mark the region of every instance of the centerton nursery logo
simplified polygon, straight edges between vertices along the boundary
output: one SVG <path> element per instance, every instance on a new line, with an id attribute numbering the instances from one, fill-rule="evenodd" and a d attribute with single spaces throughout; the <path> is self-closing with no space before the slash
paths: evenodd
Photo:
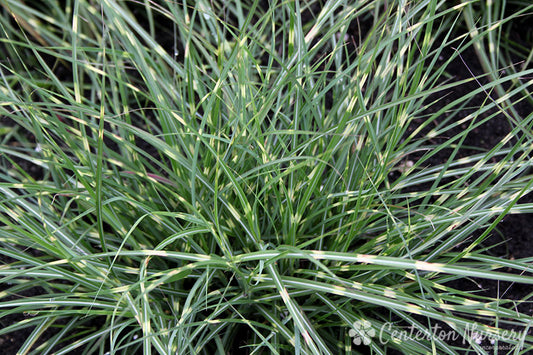
<path id="1" fill-rule="evenodd" d="M 406 326 L 397 326 L 390 322 L 383 323 L 378 327 L 373 326 L 371 322 L 367 320 L 357 320 L 353 324 L 348 333 L 355 345 L 369 345 L 373 342 L 384 345 L 390 342 L 419 341 L 424 340 L 433 341 L 438 340 L 447 342 L 452 341 L 458 341 L 466 345 L 468 340 L 486 349 L 493 348 L 498 341 L 506 344 L 497 344 L 498 348 L 510 350 L 516 348 L 512 343 L 519 343 L 524 333 L 514 330 L 503 330 L 498 333 L 487 333 L 476 323 L 467 326 L 461 334 L 456 331 L 444 329 L 441 325 L 437 324 L 428 329 L 418 329 L 414 325 Z"/>
<path id="2" fill-rule="evenodd" d="M 369 321 L 365 320 L 361 320 L 353 323 L 353 328 L 349 330 L 349 336 L 353 338 L 353 343 L 356 345 L 361 345 L 361 343 L 368 346 L 371 342 L 371 338 L 375 337 L 377 332 L 373 329 L 372 325 Z"/>

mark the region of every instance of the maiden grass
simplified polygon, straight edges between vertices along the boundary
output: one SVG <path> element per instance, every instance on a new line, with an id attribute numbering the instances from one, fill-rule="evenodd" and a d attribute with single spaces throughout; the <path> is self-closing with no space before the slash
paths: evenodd
<path id="1" fill-rule="evenodd" d="M 530 170 L 532 114 L 522 118 L 513 106 L 528 97 L 532 71 L 527 66 L 499 75 L 511 63 L 508 55 L 495 57 L 490 48 L 512 48 L 510 40 L 501 33 L 507 22 L 533 10 L 523 3 L 519 13 L 505 17 L 495 7 L 479 22 L 472 21 L 483 2 L 461 2 L 455 6 L 436 1 L 296 2 L 171 2 L 66 1 L 65 7 L 49 0 L 34 8 L 21 1 L 4 0 L 2 6 L 0 45 L 7 58 L 0 63 L 0 114 L 14 122 L 16 127 L 2 128 L 0 202 L 0 250 L 3 256 L 0 315 L 25 314 L 24 320 L 4 326 L 0 334 L 33 329 L 18 353 L 42 354 L 51 353 L 226 353 L 244 349 L 250 353 L 334 353 L 363 350 L 352 342 L 354 322 L 366 320 L 381 335 L 368 345 L 374 353 L 386 354 L 392 347 L 406 353 L 460 353 L 461 347 L 489 353 L 470 335 L 458 346 L 429 335 L 437 323 L 464 335 L 474 326 L 520 353 L 532 348 L 533 338 L 527 334 L 533 318 L 515 306 L 529 301 L 485 297 L 449 286 L 452 280 L 475 278 L 531 285 L 530 261 L 491 257 L 481 244 L 507 213 L 532 213 L 533 205 L 518 202 L 533 189 Z M 466 136 L 499 113 L 508 117 L 512 132 L 489 151 L 469 153 L 464 158 Z M 478 76 L 454 82 L 445 68 L 473 46 L 490 81 Z M 477 80 L 478 89 L 445 105 L 428 99 Z M 399 340 L 393 336 L 406 324 L 429 336 Z M 469 35 L 456 35 L 462 18 L 470 28 Z M 25 170 L 35 164 L 43 174 L 37 177 Z M 436 165 L 433 158 L 444 151 L 449 158 Z M 508 328 L 518 330 L 520 336 L 504 337 Z M 450 138 L 439 145 L 432 141 L 435 136 Z M 456 48 L 449 57 L 441 58 L 449 47 Z M 454 134 L 459 124 L 468 128 Z M 409 131 L 421 119 L 420 127 Z"/>

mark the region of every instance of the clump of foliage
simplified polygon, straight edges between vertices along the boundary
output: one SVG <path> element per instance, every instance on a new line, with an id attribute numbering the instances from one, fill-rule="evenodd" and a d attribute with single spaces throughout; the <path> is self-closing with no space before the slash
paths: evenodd
<path id="1" fill-rule="evenodd" d="M 193 1 L 43 1 L 37 4 L 16 0 L 3 0 L 1 7 L 0 113 L 4 118 L 0 150 L 0 230 L 1 276 L 0 317 L 24 313 L 25 318 L 13 324 L 3 324 L 0 334 L 32 329 L 18 353 L 62 354 L 83 349 L 84 353 L 225 353 L 243 350 L 250 353 L 336 353 L 369 349 L 352 343 L 357 336 L 367 340 L 358 321 L 381 332 L 368 346 L 374 353 L 386 354 L 392 347 L 406 353 L 458 353 L 463 348 L 486 352 L 470 328 L 499 340 L 519 352 L 532 348 L 533 338 L 527 334 L 533 318 L 518 306 L 529 299 L 489 298 L 456 287 L 472 278 L 532 284 L 531 261 L 494 258 L 483 243 L 507 213 L 532 213 L 533 207 L 518 200 L 532 190 L 531 162 L 533 115 L 520 115 L 514 106 L 529 98 L 531 50 L 518 46 L 505 31 L 507 24 L 533 11 L 532 6 L 518 2 L 512 15 L 491 2 L 401 1 Z M 499 114 L 509 118 L 510 133 L 487 152 L 464 147 L 467 136 Z M 470 47 L 475 50 L 486 74 L 456 81 L 446 68 Z M 457 345 L 432 336 L 400 339 L 395 336 L 406 324 L 429 336 L 436 323 L 465 336 Z M 446 92 L 477 79 L 479 86 L 469 94 L 443 105 Z M 501 336 L 508 328 L 519 330 L 519 337 Z M 511 66 L 511 55 L 526 60 L 519 66 Z M 480 95 L 487 100 L 472 107 Z M 435 144 L 434 137 L 449 137 Z M 447 156 L 435 164 L 435 156 Z"/>

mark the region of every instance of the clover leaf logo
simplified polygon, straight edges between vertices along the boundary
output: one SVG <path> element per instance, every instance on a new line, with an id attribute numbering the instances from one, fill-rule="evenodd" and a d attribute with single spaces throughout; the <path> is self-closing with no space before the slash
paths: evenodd
<path id="1" fill-rule="evenodd" d="M 358 320 L 353 323 L 352 329 L 349 330 L 349 336 L 353 338 L 353 343 L 356 345 L 362 345 L 360 344 L 368 345 L 371 343 L 371 339 L 376 335 L 376 331 L 372 327 L 371 323 L 367 320 Z"/>

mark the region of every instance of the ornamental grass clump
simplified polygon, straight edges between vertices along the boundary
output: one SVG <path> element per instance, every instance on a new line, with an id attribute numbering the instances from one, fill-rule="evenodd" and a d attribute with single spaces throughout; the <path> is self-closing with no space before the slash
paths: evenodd
<path id="1" fill-rule="evenodd" d="M 531 349 L 529 297 L 514 300 L 509 293 L 490 297 L 461 288 L 473 280 L 532 285 L 531 259 L 496 258 L 485 243 L 506 214 L 533 213 L 533 205 L 519 200 L 532 190 L 531 162 L 533 114 L 522 114 L 515 106 L 530 99 L 531 54 L 506 36 L 507 24 L 531 13 L 533 6 L 516 2 L 518 10 L 510 14 L 490 2 L 398 1 L 321 2 L 209 1 L 42 1 L 3 0 L 1 6 L 0 114 L 3 118 L 0 165 L 0 252 L 1 256 L 0 335 L 28 332 L 17 353 L 26 354 L 106 353 L 149 354 L 277 353 L 334 354 L 348 351 L 387 354 L 392 348 L 405 353 L 460 353 L 464 348 L 487 354 L 486 338 L 521 354 Z M 508 119 L 509 133 L 486 150 L 466 145 L 466 139 L 497 117 Z M 456 81 L 448 67 L 473 49 L 484 71 Z M 431 335 L 436 326 L 462 336 L 454 342 Z M 448 93 L 468 84 L 476 84 L 470 93 L 446 101 Z M 397 337 L 408 325 L 424 336 Z M 511 54 L 525 61 L 512 67 Z M 13 323 L 5 319 L 21 314 Z"/>

